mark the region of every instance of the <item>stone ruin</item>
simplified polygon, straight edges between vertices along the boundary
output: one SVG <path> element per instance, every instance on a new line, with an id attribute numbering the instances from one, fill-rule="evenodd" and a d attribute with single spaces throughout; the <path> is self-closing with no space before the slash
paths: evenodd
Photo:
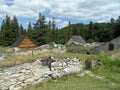
<path id="1" fill-rule="evenodd" d="M 100 67 L 104 64 L 99 60 L 86 60 L 85 63 L 86 69 L 88 69 L 96 67 Z"/>
<path id="2" fill-rule="evenodd" d="M 81 71 L 82 69 L 82 63 L 80 59 L 78 58 L 66 58 L 60 59 L 52 57 L 48 57 L 50 58 L 42 59 L 38 59 L 31 63 L 26 63 L 12 67 L 0 68 L 0 90 L 17 90 L 21 88 L 27 87 L 27 86 L 35 84 L 43 81 L 49 79 L 54 79 L 64 76 L 66 74 L 68 74 Z"/>

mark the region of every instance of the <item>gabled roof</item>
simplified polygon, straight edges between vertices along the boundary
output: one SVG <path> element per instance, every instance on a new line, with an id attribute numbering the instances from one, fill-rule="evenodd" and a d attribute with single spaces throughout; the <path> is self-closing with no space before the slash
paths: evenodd
<path id="1" fill-rule="evenodd" d="M 18 47 L 23 40 L 26 36 L 27 35 L 21 35 L 20 38 L 18 38 L 16 42 L 11 45 L 11 47 Z"/>
<path id="2" fill-rule="evenodd" d="M 72 37 L 67 43 L 67 45 L 76 44 L 74 45 L 79 45 L 86 44 L 85 40 L 80 36 L 72 36 Z"/>

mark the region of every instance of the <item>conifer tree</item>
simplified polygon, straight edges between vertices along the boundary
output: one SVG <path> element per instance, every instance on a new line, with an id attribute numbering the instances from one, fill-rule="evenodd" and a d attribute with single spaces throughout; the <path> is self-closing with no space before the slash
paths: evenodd
<path id="1" fill-rule="evenodd" d="M 46 37 L 46 43 L 48 43 L 52 42 L 52 30 L 51 26 L 52 28 L 51 24 L 51 20 L 50 19 L 47 26 Z"/>
<path id="2" fill-rule="evenodd" d="M 52 17 L 51 27 L 52 31 L 52 41 L 55 42 L 56 42 L 57 38 L 56 29 L 55 19 L 56 18 Z"/>
<path id="3" fill-rule="evenodd" d="M 34 34 L 33 38 L 37 43 L 39 45 L 45 44 L 46 43 L 45 40 L 46 31 L 47 27 L 46 23 L 45 16 L 40 13 L 39 12 L 39 17 L 37 21 L 34 25 Z"/>
<path id="4" fill-rule="evenodd" d="M 20 35 L 24 35 L 25 33 L 24 34 L 24 29 L 22 25 L 23 24 L 20 24 L 19 31 L 20 31 Z"/>
<path id="5" fill-rule="evenodd" d="M 19 24 L 17 19 L 15 15 L 14 16 L 11 22 L 11 28 L 10 29 L 12 30 L 11 39 L 12 37 L 12 42 L 15 42 L 20 36 Z"/>
<path id="6" fill-rule="evenodd" d="M 27 35 L 31 37 L 32 37 L 32 32 L 33 34 L 32 30 L 33 32 L 32 27 L 32 26 L 30 22 L 29 22 L 27 31 Z"/>
<path id="7" fill-rule="evenodd" d="M 12 30 L 10 29 L 11 27 L 11 20 L 9 16 L 7 14 L 5 20 L 4 19 L 1 27 L 3 28 L 1 28 L 2 38 L 2 45 L 4 46 L 8 46 L 12 44 L 12 40 L 10 39 L 12 39 L 11 34 L 12 36 Z"/>

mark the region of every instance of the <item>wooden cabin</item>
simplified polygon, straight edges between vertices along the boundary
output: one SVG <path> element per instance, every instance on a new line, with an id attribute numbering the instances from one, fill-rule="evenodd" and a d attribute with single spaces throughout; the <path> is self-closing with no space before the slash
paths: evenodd
<path id="1" fill-rule="evenodd" d="M 14 43 L 13 44 L 11 47 L 16 47 L 27 50 L 31 50 L 37 47 L 37 45 L 30 39 L 31 38 L 25 35 L 22 35 L 22 37 L 21 35 L 19 39 L 18 37 L 18 40 Z"/>

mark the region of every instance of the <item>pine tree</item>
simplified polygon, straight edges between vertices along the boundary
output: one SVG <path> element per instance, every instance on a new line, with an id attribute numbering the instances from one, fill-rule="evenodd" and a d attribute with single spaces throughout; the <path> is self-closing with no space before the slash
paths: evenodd
<path id="1" fill-rule="evenodd" d="M 66 39 L 70 39 L 72 37 L 73 33 L 72 27 L 71 26 L 71 22 L 69 20 L 69 23 L 68 28 L 69 26 L 68 31 L 68 38 Z"/>
<path id="2" fill-rule="evenodd" d="M 2 38 L 1 41 L 1 45 L 6 46 L 8 46 L 14 43 L 20 35 L 20 33 L 19 24 L 17 19 L 15 15 L 11 21 L 11 19 L 7 14 L 6 17 L 3 21 L 1 27 L 1 32 L 0 33 L 1 33 L 0 37 Z"/>
<path id="3" fill-rule="evenodd" d="M 19 27 L 20 35 L 24 35 L 25 33 L 24 34 L 24 29 L 21 23 Z"/>
<path id="4" fill-rule="evenodd" d="M 30 22 L 29 22 L 27 31 L 27 35 L 31 37 L 32 39 L 32 35 L 33 31 L 32 33 L 33 29 L 32 31 L 32 26 Z"/>
<path id="5" fill-rule="evenodd" d="M 45 16 L 44 16 L 40 13 L 39 12 L 39 17 L 37 21 L 34 25 L 34 34 L 33 38 L 37 43 L 39 45 L 45 44 L 46 43 L 45 40 L 46 31 L 47 27 L 46 23 Z"/>
<path id="6" fill-rule="evenodd" d="M 47 26 L 46 37 L 46 43 L 48 43 L 52 42 L 52 30 L 51 26 L 52 28 L 51 24 L 51 20 L 50 19 Z"/>
<path id="7" fill-rule="evenodd" d="M 114 33 L 114 37 L 116 37 L 120 36 L 120 16 L 119 16 L 116 21 Z"/>
<path id="8" fill-rule="evenodd" d="M 15 41 L 20 37 L 19 24 L 17 19 L 15 15 L 14 16 L 12 22 L 12 27 L 11 27 L 13 34 L 13 41 Z"/>
<path id="9" fill-rule="evenodd" d="M 12 44 L 12 39 L 11 41 L 12 37 L 11 39 L 12 32 L 11 27 L 11 20 L 9 16 L 7 14 L 5 20 L 4 19 L 1 27 L 2 39 L 2 45 L 4 46 L 8 46 Z"/>
<path id="10" fill-rule="evenodd" d="M 55 18 L 53 16 L 52 18 L 51 26 L 52 32 L 52 41 L 55 42 L 56 42 L 57 39 L 56 30 Z"/>

